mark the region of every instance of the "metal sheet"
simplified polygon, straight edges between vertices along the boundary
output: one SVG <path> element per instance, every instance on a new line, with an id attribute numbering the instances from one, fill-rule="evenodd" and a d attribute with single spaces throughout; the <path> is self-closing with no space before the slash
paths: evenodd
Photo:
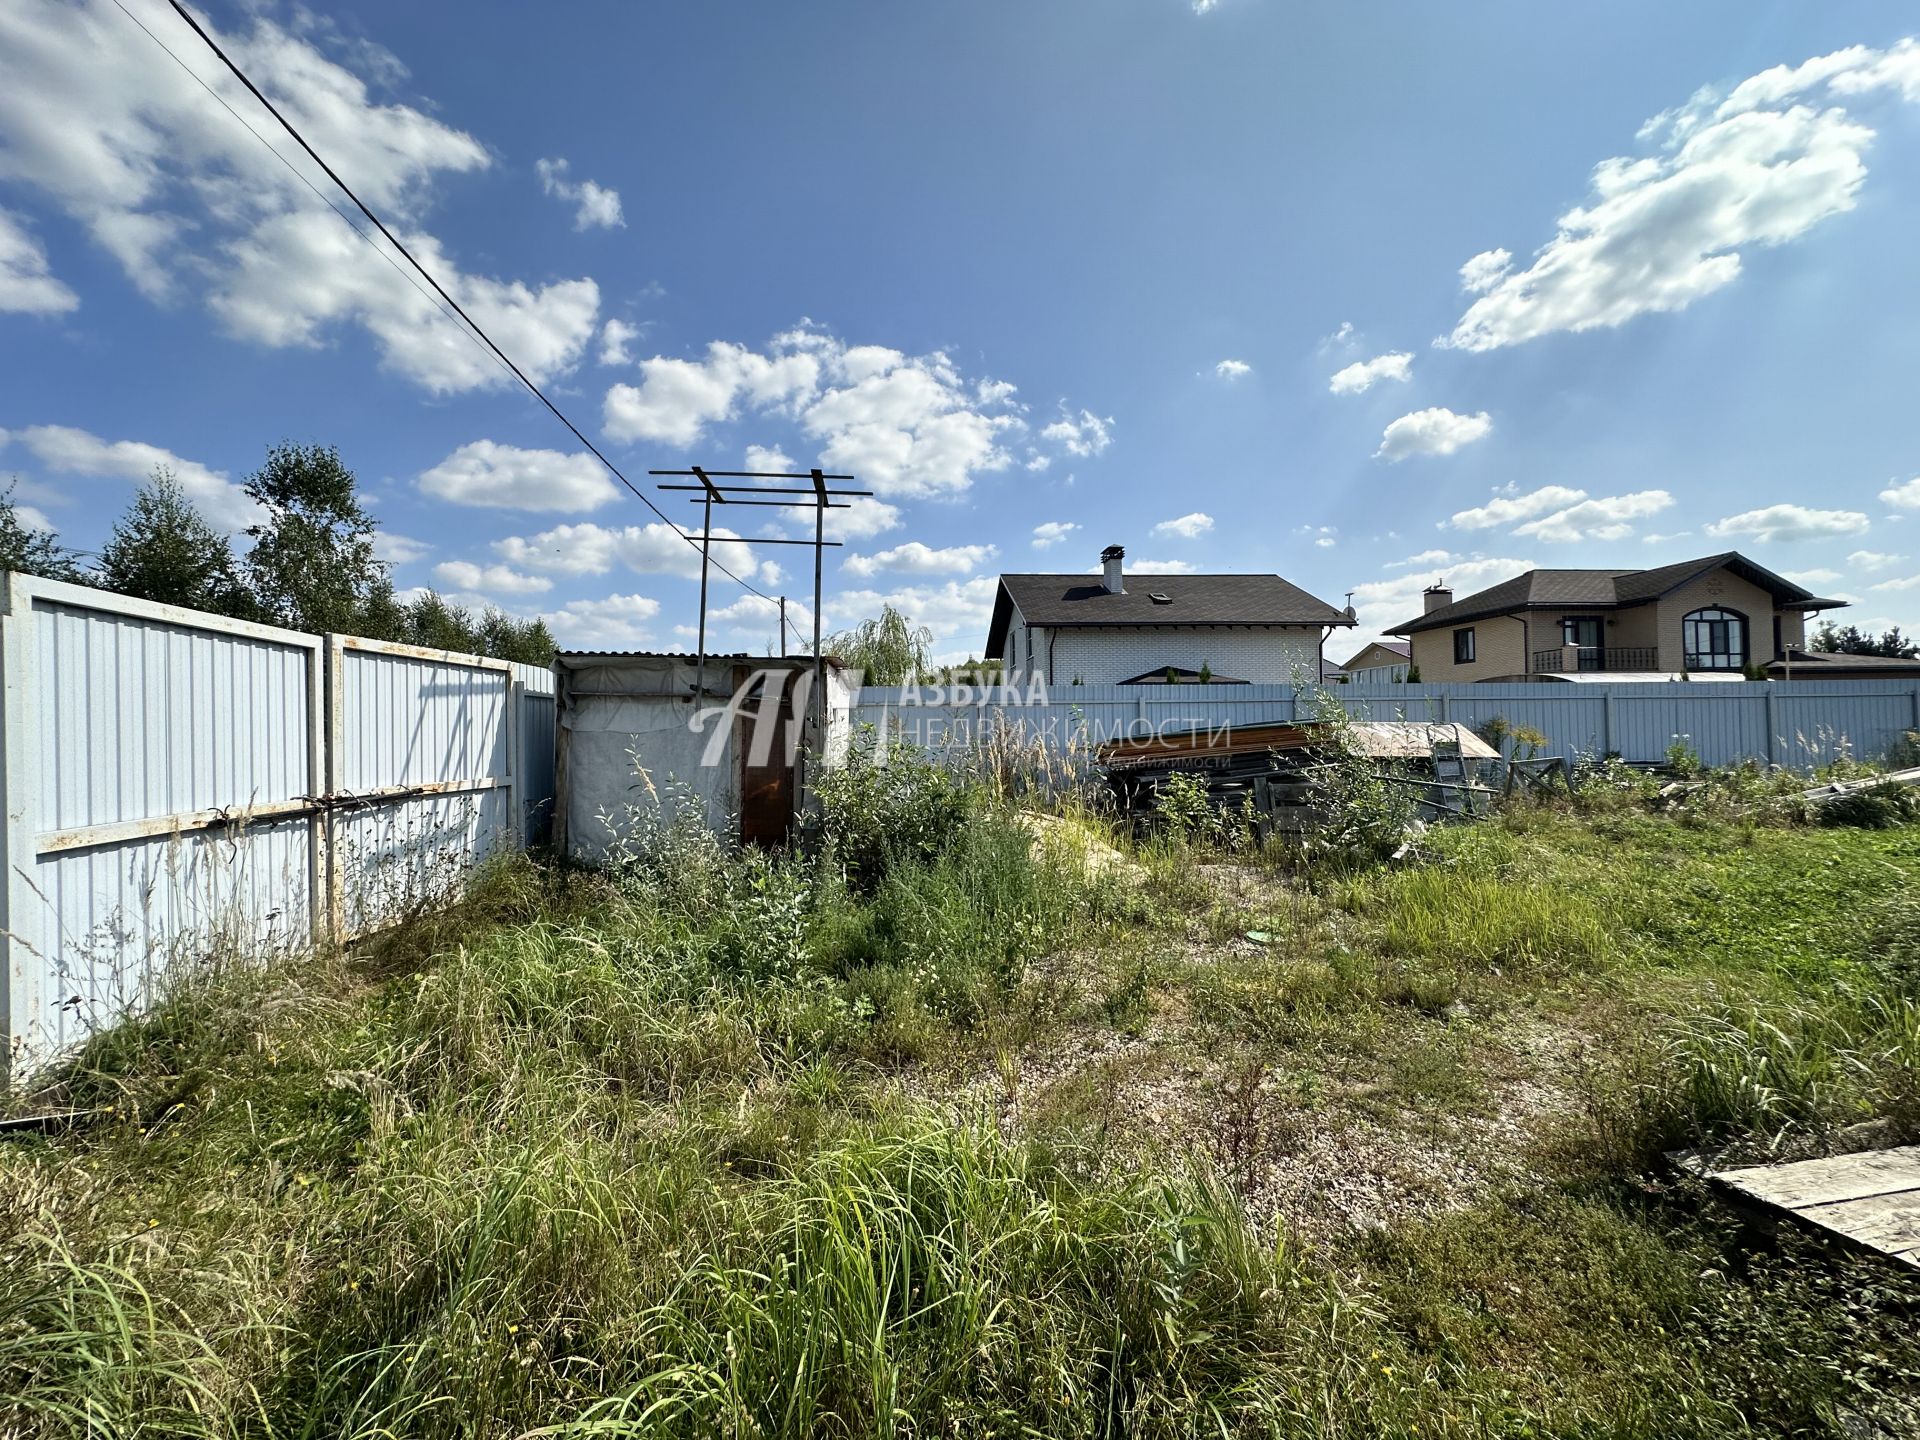
<path id="1" fill-rule="evenodd" d="M 301 820 L 224 833 L 207 832 L 45 855 L 34 868 L 34 888 L 43 899 L 42 912 L 29 920 L 40 935 L 46 970 L 36 1014 L 19 1018 L 47 1051 L 64 1052 L 97 1027 L 114 1022 L 150 1003 L 162 982 L 185 980 L 211 963 L 228 964 L 267 956 L 289 945 L 305 946 L 310 930 L 310 827 Z"/>
<path id="2" fill-rule="evenodd" d="M 1678 737 L 1712 766 L 1754 761 L 1807 769 L 1844 753 L 1877 760 L 1920 726 L 1920 681 L 1901 680 L 1695 683 L 1345 685 L 1320 690 L 1358 720 L 1457 722 L 1482 731 L 1495 719 L 1545 735 L 1544 753 L 1596 757 L 1614 753 L 1639 764 L 1661 761 Z M 1044 689 L 973 688 L 959 704 L 939 691 L 869 687 L 859 691 L 851 720 L 937 755 L 972 746 L 999 731 L 1058 750 L 1186 728 L 1285 722 L 1311 717 L 1318 701 L 1288 686 L 1061 686 Z"/>

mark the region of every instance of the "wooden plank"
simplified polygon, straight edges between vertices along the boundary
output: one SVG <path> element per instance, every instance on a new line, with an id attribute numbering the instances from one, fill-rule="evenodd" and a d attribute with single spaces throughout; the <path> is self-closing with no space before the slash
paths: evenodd
<path id="1" fill-rule="evenodd" d="M 1753 1198 L 1781 1208 L 1796 1209 L 1920 1189 L 1920 1145 L 1771 1166 L 1755 1167 L 1719 1172 L 1712 1178 Z"/>
<path id="2" fill-rule="evenodd" d="M 1795 1212 L 1799 1217 L 1833 1231 L 1855 1242 L 1898 1256 L 1920 1245 L 1920 1190 L 1840 1202 L 1801 1209 Z"/>

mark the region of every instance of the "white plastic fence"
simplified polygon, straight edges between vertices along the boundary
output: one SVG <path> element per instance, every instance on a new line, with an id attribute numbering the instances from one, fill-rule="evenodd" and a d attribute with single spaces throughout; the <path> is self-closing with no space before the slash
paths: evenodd
<path id="1" fill-rule="evenodd" d="M 24 576 L 6 575 L 0 624 L 0 792 L 5 798 L 0 895 L 0 1012 L 15 1069 L 68 1049 L 94 1028 L 139 1006 L 160 966 L 225 945 L 255 952 L 282 944 L 348 939 L 390 919 L 397 909 L 452 886 L 479 857 L 539 830 L 551 806 L 552 676 L 537 667 L 347 637 L 308 635 Z"/>
<path id="2" fill-rule="evenodd" d="M 1805 770 L 1846 753 L 1865 760 L 1884 756 L 1920 727 L 1920 679 L 1769 682 L 1545 684 L 1410 684 L 1340 685 L 1299 691 L 1289 685 L 1221 685 L 924 688 L 863 688 L 852 718 L 929 752 L 947 754 L 1000 731 L 1060 749 L 1134 736 L 1313 717 L 1318 696 L 1329 696 L 1357 719 L 1456 721 L 1480 730 L 1496 717 L 1546 736 L 1543 754 L 1602 757 L 1613 753 L 1630 762 L 1659 762 L 1679 737 L 1709 765 L 1728 765 L 1750 759 Z"/>

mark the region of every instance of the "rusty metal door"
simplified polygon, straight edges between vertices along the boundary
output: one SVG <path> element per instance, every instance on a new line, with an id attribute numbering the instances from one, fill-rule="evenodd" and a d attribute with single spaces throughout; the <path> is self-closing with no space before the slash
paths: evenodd
<path id="1" fill-rule="evenodd" d="M 740 839 L 744 843 L 767 846 L 784 845 L 789 838 L 794 809 L 795 777 L 789 746 L 794 724 L 794 688 L 783 674 L 778 680 L 762 671 L 761 685 L 779 684 L 778 704 L 767 708 L 765 719 L 743 707 L 737 722 L 734 742 L 741 766 Z M 771 725 L 771 737 L 756 734 L 757 727 Z M 735 684 L 746 681 L 744 670 Z"/>

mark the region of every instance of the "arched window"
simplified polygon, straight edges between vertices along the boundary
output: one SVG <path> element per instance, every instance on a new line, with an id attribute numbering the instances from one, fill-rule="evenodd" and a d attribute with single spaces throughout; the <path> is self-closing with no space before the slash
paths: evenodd
<path id="1" fill-rule="evenodd" d="M 1703 608 L 1689 613 L 1683 619 L 1684 666 L 1690 670 L 1742 670 L 1749 664 L 1747 622 L 1743 614 L 1722 608 Z"/>

